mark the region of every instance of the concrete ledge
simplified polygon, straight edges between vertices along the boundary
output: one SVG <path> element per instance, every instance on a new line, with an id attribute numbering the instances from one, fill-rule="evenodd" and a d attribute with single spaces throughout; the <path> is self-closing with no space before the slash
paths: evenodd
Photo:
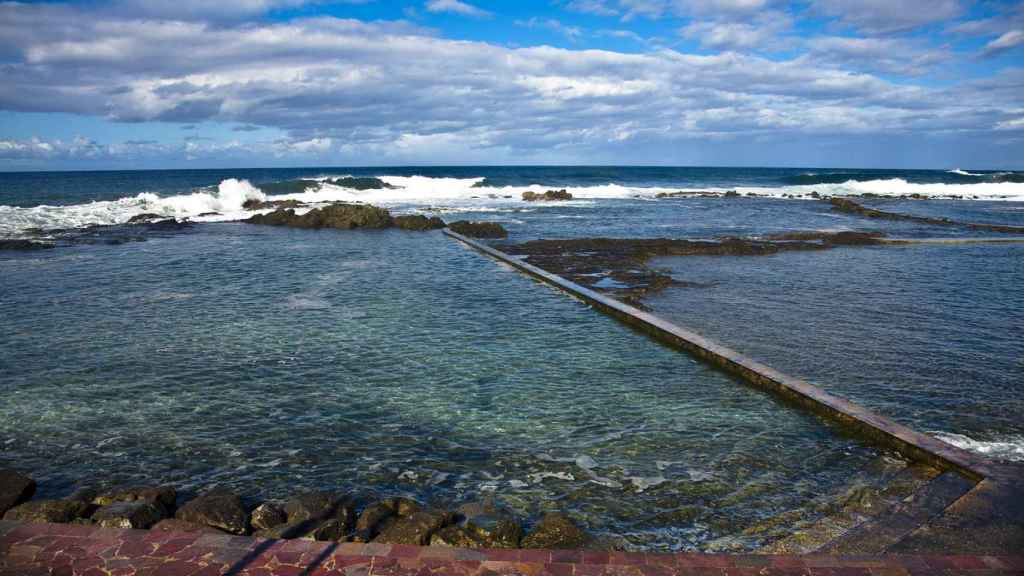
<path id="1" fill-rule="evenodd" d="M 953 470 L 976 482 L 992 474 L 992 464 L 977 455 L 916 431 L 797 378 L 784 374 L 685 328 L 576 284 L 482 243 L 446 229 L 445 234 L 481 252 L 566 292 L 630 326 L 640 330 L 663 342 L 690 353 L 698 358 L 740 377 L 758 387 L 776 394 L 857 433 L 873 443 L 896 451 L 910 460 L 924 463 L 946 470 Z"/>

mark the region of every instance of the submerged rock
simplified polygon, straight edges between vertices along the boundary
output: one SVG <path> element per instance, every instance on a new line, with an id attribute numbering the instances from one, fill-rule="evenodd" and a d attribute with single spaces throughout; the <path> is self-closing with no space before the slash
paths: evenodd
<path id="1" fill-rule="evenodd" d="M 91 502 L 98 506 L 107 506 L 117 502 L 130 502 L 139 501 L 161 505 L 165 510 L 173 510 L 176 502 L 177 494 L 175 489 L 170 486 L 158 486 L 156 487 L 130 487 L 113 489 L 94 497 Z"/>
<path id="2" fill-rule="evenodd" d="M 457 221 L 448 225 L 448 228 L 454 232 L 470 237 L 481 238 L 506 238 L 509 234 L 500 224 L 492 222 L 481 222 Z"/>
<path id="3" fill-rule="evenodd" d="M 522 541 L 522 548 L 557 549 L 568 549 L 581 548 L 587 545 L 590 540 L 589 535 L 567 516 L 561 513 L 548 513 L 541 520 Z"/>
<path id="4" fill-rule="evenodd" d="M 23 503 L 7 511 L 4 516 L 4 520 L 10 520 L 28 522 L 68 523 L 74 520 L 88 515 L 90 508 L 88 504 L 75 500 L 37 500 Z"/>
<path id="5" fill-rule="evenodd" d="M 224 489 L 215 489 L 188 502 L 178 509 L 175 517 L 180 520 L 213 527 L 230 533 L 242 535 L 248 533 L 248 516 L 239 497 L 233 493 Z"/>
<path id="6" fill-rule="evenodd" d="M 405 215 L 393 217 L 393 222 L 394 226 L 402 230 L 417 231 L 421 231 L 439 229 L 447 227 L 444 221 L 437 217 L 428 217 L 421 215 Z"/>
<path id="7" fill-rule="evenodd" d="M 347 229 L 365 228 L 374 229 L 382 229 L 392 226 L 392 218 L 387 210 L 376 206 L 357 204 L 335 204 L 311 210 L 301 215 L 297 215 L 293 209 L 279 209 L 267 214 L 258 214 L 251 217 L 245 222 L 256 224 L 314 229 L 326 228 Z"/>
<path id="8" fill-rule="evenodd" d="M 0 239 L 0 250 L 24 251 L 50 249 L 55 247 L 53 244 L 22 239 Z"/>
<path id="9" fill-rule="evenodd" d="M 0 518 L 12 508 L 29 500 L 35 494 L 36 488 L 36 482 L 31 478 L 13 469 L 0 469 Z"/>
<path id="10" fill-rule="evenodd" d="M 99 508 L 91 517 L 94 523 L 104 527 L 123 528 L 146 529 L 166 517 L 166 510 L 160 503 L 137 500 L 135 501 L 120 501 Z"/>
<path id="11" fill-rule="evenodd" d="M 250 516 L 250 524 L 254 530 L 266 530 L 287 522 L 287 515 L 280 507 L 271 502 L 265 502 L 253 510 Z"/>
<path id="12" fill-rule="evenodd" d="M 564 189 L 559 190 L 549 190 L 543 193 L 537 193 L 530 191 L 523 192 L 522 199 L 529 202 L 540 201 L 563 201 L 572 200 L 573 196 Z"/>

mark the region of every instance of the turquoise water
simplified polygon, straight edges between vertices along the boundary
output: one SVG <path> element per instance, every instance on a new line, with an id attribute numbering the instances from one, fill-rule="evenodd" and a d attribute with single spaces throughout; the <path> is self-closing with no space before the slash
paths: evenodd
<path id="1" fill-rule="evenodd" d="M 978 235 L 958 228 L 869 220 L 834 213 L 822 202 L 777 198 L 655 198 L 657 190 L 752 187 L 779 196 L 822 186 L 846 189 L 890 186 L 893 194 L 961 185 L 990 196 L 982 201 L 869 199 L 864 202 L 888 209 L 1007 224 L 1024 224 L 1022 203 L 995 196 L 1017 194 L 1013 178 L 922 172 L 844 174 L 813 177 L 799 170 L 456 168 L 395 170 L 274 170 L 0 175 L 0 236 L 33 238 L 55 243 L 53 251 L 0 252 L 0 465 L 19 467 L 39 479 L 42 496 L 62 496 L 76 486 L 169 481 L 187 493 L 215 483 L 230 486 L 254 502 L 308 488 L 339 489 L 364 494 L 403 494 L 444 506 L 493 494 L 529 522 L 548 509 L 565 510 L 617 546 L 658 550 L 752 548 L 761 542 L 742 531 L 773 514 L 810 507 L 856 481 L 876 479 L 898 465 L 827 425 L 686 356 L 663 347 L 579 303 L 434 233 L 288 230 L 239 223 L 242 200 L 276 186 L 294 191 L 298 178 L 347 173 L 385 177 L 399 189 L 352 191 L 315 183 L 302 195 L 307 201 L 354 200 L 381 204 L 395 211 L 498 221 L 517 239 L 585 236 L 702 238 L 806 230 L 875 229 L 906 238 Z M 710 288 L 670 289 L 648 302 L 658 313 L 913 426 L 998 458 L 1020 459 L 1024 399 L 1021 338 L 1022 249 L 1011 246 L 854 248 L 756 258 L 676 258 L 657 262 L 682 280 L 712 283 Z M 578 196 L 566 204 L 528 204 L 517 199 L 522 190 L 561 184 Z M 128 218 L 148 211 L 192 221 L 181 228 L 127 225 Z"/>

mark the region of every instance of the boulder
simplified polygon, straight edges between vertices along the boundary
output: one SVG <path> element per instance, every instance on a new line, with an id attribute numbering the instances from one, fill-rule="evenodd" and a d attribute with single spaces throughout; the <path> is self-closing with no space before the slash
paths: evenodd
<path id="1" fill-rule="evenodd" d="M 283 524 L 287 522 L 287 516 L 281 508 L 272 502 L 265 502 L 253 510 L 250 516 L 250 524 L 254 530 L 265 530 Z"/>
<path id="2" fill-rule="evenodd" d="M 509 234 L 500 224 L 492 222 L 480 222 L 458 221 L 448 225 L 449 230 L 465 236 L 479 238 L 506 238 Z"/>
<path id="3" fill-rule="evenodd" d="M 153 213 L 143 213 L 131 217 L 127 222 L 128 224 L 147 223 L 153 221 L 166 219 L 171 217 Z"/>
<path id="4" fill-rule="evenodd" d="M 522 541 L 522 548 L 557 549 L 573 549 L 583 547 L 590 541 L 590 537 L 567 516 L 561 513 L 548 513 L 541 520 Z"/>
<path id="5" fill-rule="evenodd" d="M 36 486 L 36 482 L 31 478 L 11 469 L 0 469 L 0 518 L 10 509 L 22 503 L 27 501 L 35 494 Z"/>
<path id="6" fill-rule="evenodd" d="M 166 518 L 153 525 L 150 529 L 152 530 L 176 532 L 223 533 L 223 532 L 215 528 L 208 526 L 185 521 L 174 518 Z"/>
<path id="7" fill-rule="evenodd" d="M 489 501 L 468 503 L 461 506 L 455 511 L 462 522 L 462 528 L 473 538 L 480 542 L 480 547 L 495 548 L 518 548 L 524 531 L 512 514 Z"/>
<path id="8" fill-rule="evenodd" d="M 394 544 L 425 545 L 429 543 L 432 535 L 437 531 L 451 523 L 452 515 L 448 512 L 437 510 L 418 510 L 407 516 L 401 517 L 391 524 L 372 541 L 376 543 Z"/>
<path id="9" fill-rule="evenodd" d="M 347 530 L 351 527 L 354 521 L 354 504 L 349 497 L 327 492 L 307 492 L 293 497 L 286 502 L 283 507 L 288 523 L 293 523 L 306 520 L 324 520 L 333 519 L 338 520 L 342 527 Z"/>
<path id="10" fill-rule="evenodd" d="M 161 505 L 166 510 L 170 511 L 174 509 L 177 497 L 176 490 L 170 486 L 158 486 L 154 487 L 138 486 L 132 487 L 117 488 L 102 493 L 92 499 L 92 503 L 98 506 L 107 506 L 116 502 L 134 502 L 138 501 Z"/>
<path id="11" fill-rule="evenodd" d="M 9 250 L 26 251 L 46 249 L 51 249 L 55 247 L 53 244 L 21 239 L 0 239 L 0 250 Z"/>
<path id="12" fill-rule="evenodd" d="M 93 522 L 103 527 L 122 528 L 147 529 L 166 517 L 167 513 L 165 508 L 159 503 L 140 500 L 133 501 L 120 501 L 103 506 L 93 513 L 92 518 Z"/>
<path id="13" fill-rule="evenodd" d="M 239 497 L 232 492 L 222 489 L 215 489 L 188 502 L 178 509 L 175 517 L 180 520 L 213 527 L 230 533 L 242 535 L 248 533 L 248 516 Z"/>
<path id="14" fill-rule="evenodd" d="M 393 222 L 394 226 L 402 230 L 417 231 L 421 231 L 439 229 L 447 227 L 444 221 L 437 217 L 428 217 L 421 215 L 405 215 L 393 217 Z"/>
<path id="15" fill-rule="evenodd" d="M 481 548 L 486 547 L 480 540 L 476 538 L 464 527 L 452 525 L 442 528 L 431 535 L 429 543 L 432 546 L 443 546 L 461 548 Z"/>
<path id="16" fill-rule="evenodd" d="M 4 520 L 32 522 L 69 523 L 76 519 L 87 516 L 90 508 L 88 504 L 75 500 L 37 500 L 23 503 L 7 511 L 4 516 Z"/>
<path id="17" fill-rule="evenodd" d="M 549 190 L 543 193 L 537 193 L 530 191 L 524 192 L 522 195 L 522 199 L 529 202 L 540 201 L 561 201 L 572 200 L 573 196 L 564 189 L 559 190 Z"/>
<path id="18" fill-rule="evenodd" d="M 398 515 L 394 506 L 389 502 L 380 502 L 367 506 L 359 516 L 356 522 L 352 541 L 357 542 L 369 542 L 388 527 L 396 520 Z"/>
<path id="19" fill-rule="evenodd" d="M 279 209 L 267 214 L 258 214 L 251 217 L 246 222 L 258 224 L 314 229 L 326 228 L 347 229 L 365 228 L 374 229 L 389 228 L 392 224 L 392 219 L 389 212 L 385 209 L 369 205 L 340 203 L 311 210 L 301 215 L 297 215 L 293 209 Z"/>

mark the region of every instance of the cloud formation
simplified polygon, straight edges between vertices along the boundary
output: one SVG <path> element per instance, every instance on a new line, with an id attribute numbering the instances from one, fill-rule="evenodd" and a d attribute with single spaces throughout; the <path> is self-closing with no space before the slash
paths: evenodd
<path id="1" fill-rule="evenodd" d="M 471 159 L 583 159 L 614 154 L 623 147 L 664 149 L 704 141 L 796 142 L 809 139 L 881 135 L 986 137 L 1016 125 L 1024 107 L 1024 70 L 1013 67 L 986 79 L 932 87 L 888 80 L 881 75 L 915 76 L 949 60 L 949 51 L 901 38 L 824 36 L 794 44 L 789 17 L 775 11 L 768 0 L 704 0 L 688 2 L 621 0 L 615 3 L 573 2 L 564 6 L 601 15 L 683 10 L 710 16 L 695 19 L 680 32 L 717 53 L 697 55 L 661 47 L 640 53 L 549 47 L 508 47 L 485 42 L 452 40 L 404 21 L 369 22 L 331 17 L 246 21 L 154 18 L 133 13 L 115 17 L 108 11 L 67 4 L 0 4 L 0 63 L 6 80 L 0 85 L 0 109 L 17 112 L 63 112 L 104 118 L 114 122 L 225 123 L 240 134 L 270 128 L 286 137 L 265 142 L 188 140 L 180 143 L 103 145 L 53 140 L 2 140 L 0 155 L 9 158 L 127 154 L 255 154 L 390 159 L 443 158 Z M 573 38 L 585 33 L 554 19 L 522 20 L 524 26 L 545 27 Z M 475 15 L 473 6 L 451 0 L 433 0 L 426 8 Z M 765 57 L 756 50 L 801 47 L 796 55 Z M 634 38 L 626 30 L 605 30 L 608 36 Z M 852 0 L 841 4 L 851 14 Z"/>
<path id="2" fill-rule="evenodd" d="M 427 11 L 436 13 L 447 12 L 474 17 L 489 17 L 493 14 L 489 12 L 467 3 L 459 0 L 429 0 L 425 7 Z"/>

